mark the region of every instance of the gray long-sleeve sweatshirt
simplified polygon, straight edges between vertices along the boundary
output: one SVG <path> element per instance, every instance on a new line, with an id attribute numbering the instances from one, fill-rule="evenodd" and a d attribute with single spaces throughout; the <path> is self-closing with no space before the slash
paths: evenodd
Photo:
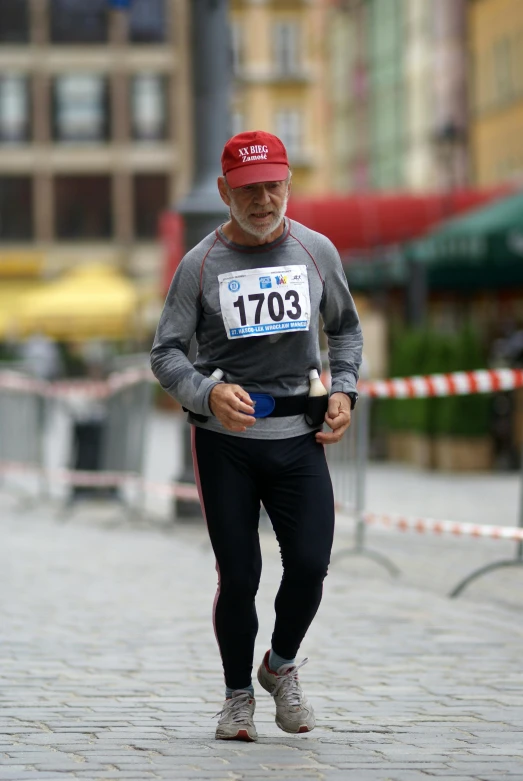
<path id="1" fill-rule="evenodd" d="M 362 335 L 358 317 L 337 250 L 326 237 L 286 218 L 283 234 L 272 243 L 251 247 L 231 243 L 220 229 L 206 237 L 184 257 L 174 276 L 159 323 L 151 354 L 151 366 L 162 387 L 186 408 L 209 418 L 205 424 L 189 418 L 190 422 L 211 430 L 236 436 L 265 439 L 294 437 L 312 431 L 303 415 L 261 418 L 243 434 L 226 431 L 209 409 L 209 395 L 216 382 L 210 375 L 218 367 L 225 373 L 224 381 L 241 385 L 248 392 L 266 392 L 276 397 L 308 393 L 310 369 L 321 369 L 319 334 L 320 314 L 328 343 L 329 364 L 332 378 L 331 392 L 355 392 L 362 355 Z M 193 367 L 187 356 L 193 334 L 198 342 L 197 356 Z"/>

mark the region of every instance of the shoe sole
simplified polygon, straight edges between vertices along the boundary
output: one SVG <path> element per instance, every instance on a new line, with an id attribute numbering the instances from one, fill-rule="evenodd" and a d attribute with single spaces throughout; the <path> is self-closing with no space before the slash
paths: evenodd
<path id="1" fill-rule="evenodd" d="M 306 725 L 302 725 L 296 730 L 287 729 L 281 725 L 278 721 L 275 721 L 276 724 L 280 729 L 288 734 L 304 734 L 312 731 L 315 727 L 309 727 Z"/>
<path id="2" fill-rule="evenodd" d="M 257 739 L 257 734 L 256 737 L 251 737 L 248 732 L 248 731 L 244 729 L 240 729 L 235 736 L 230 736 L 220 735 L 216 734 L 215 738 L 218 740 L 237 740 L 245 742 L 255 742 Z"/>

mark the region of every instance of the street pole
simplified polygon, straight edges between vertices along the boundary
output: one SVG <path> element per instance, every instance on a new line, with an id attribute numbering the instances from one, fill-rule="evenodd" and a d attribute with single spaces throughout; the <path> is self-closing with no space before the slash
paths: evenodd
<path id="1" fill-rule="evenodd" d="M 184 217 L 185 251 L 190 250 L 227 218 L 227 210 L 220 197 L 217 188 L 217 177 L 221 175 L 220 159 L 224 145 L 230 136 L 231 56 L 228 0 L 190 0 L 191 20 L 191 53 L 194 155 L 194 177 L 191 191 L 175 208 Z M 183 469 L 179 481 L 186 483 L 195 483 L 191 452 L 190 429 L 184 426 Z M 177 499 L 174 510 L 175 517 L 197 517 L 202 515 L 198 503 Z M 188 358 L 193 361 L 197 352 L 194 338 Z"/>
<path id="2" fill-rule="evenodd" d="M 216 180 L 221 174 L 220 160 L 223 147 L 230 135 L 231 60 L 228 0 L 191 0 L 191 53 L 192 75 L 194 158 L 194 181 L 189 193 L 175 208 L 184 218 L 186 251 L 192 248 L 217 227 L 227 214 L 227 210 L 218 193 Z"/>
<path id="3" fill-rule="evenodd" d="M 408 269 L 408 279 L 406 293 L 406 297 L 407 321 L 410 326 L 421 328 L 425 325 L 427 314 L 428 290 L 427 269 L 424 263 L 419 261 L 408 259 L 407 263 Z"/>

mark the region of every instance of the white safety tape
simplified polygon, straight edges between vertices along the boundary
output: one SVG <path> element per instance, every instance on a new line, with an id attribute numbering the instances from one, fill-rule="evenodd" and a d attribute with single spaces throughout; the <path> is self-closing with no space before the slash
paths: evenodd
<path id="1" fill-rule="evenodd" d="M 71 485 L 103 487 L 112 486 L 131 485 L 147 492 L 162 495 L 195 501 L 199 501 L 198 489 L 193 484 L 181 483 L 162 483 L 144 480 L 140 475 L 130 472 L 112 472 L 60 469 L 43 469 L 37 464 L 21 463 L 5 461 L 0 463 L 0 474 L 30 474 L 45 478 L 50 481 L 64 482 Z"/>
<path id="2" fill-rule="evenodd" d="M 133 369 L 111 375 L 104 381 L 66 380 L 47 382 L 28 377 L 12 372 L 0 372 L 0 390 L 14 391 L 37 394 L 49 398 L 66 398 L 74 396 L 80 396 L 97 399 L 103 399 L 109 397 L 117 392 L 141 382 L 157 382 L 150 369 L 137 370 Z"/>
<path id="3" fill-rule="evenodd" d="M 195 485 L 186 483 L 165 483 L 143 480 L 137 473 L 107 472 L 96 472 L 60 469 L 43 470 L 36 465 L 11 462 L 0 462 L 0 473 L 31 473 L 44 476 L 49 480 L 55 480 L 78 486 L 99 486 L 103 487 L 130 484 L 148 493 L 199 502 L 198 490 Z M 481 525 L 463 522 L 425 518 L 409 517 L 399 514 L 384 514 L 367 512 L 362 517 L 366 524 L 404 531 L 413 531 L 420 533 L 450 534 L 457 536 L 479 537 L 502 540 L 523 541 L 523 528 L 504 526 Z M 335 508 L 352 515 L 354 508 L 337 502 Z"/>
<path id="4" fill-rule="evenodd" d="M 414 531 L 420 533 L 451 534 L 455 536 L 483 537 L 484 538 L 523 541 L 523 528 L 503 526 L 481 525 L 463 522 L 457 522 L 449 520 L 437 520 L 429 518 L 423 518 L 409 517 L 398 514 L 381 514 L 368 512 L 363 515 L 364 522 L 369 525 L 377 525 L 401 531 Z"/>

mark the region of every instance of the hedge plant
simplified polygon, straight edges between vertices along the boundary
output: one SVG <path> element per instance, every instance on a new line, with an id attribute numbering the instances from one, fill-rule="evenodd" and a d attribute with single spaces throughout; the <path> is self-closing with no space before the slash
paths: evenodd
<path id="1" fill-rule="evenodd" d="M 405 432 L 414 432 L 432 437 L 440 435 L 457 436 L 480 436 L 488 433 L 490 400 L 487 394 L 466 396 L 436 397 L 413 399 L 387 399 L 377 401 L 376 422 L 385 429 Z M 402 329 L 393 333 L 391 343 L 389 377 L 403 377 L 484 368 L 486 359 L 478 336 L 469 326 L 456 334 L 445 334 L 432 330 Z"/>
<path id="2" fill-rule="evenodd" d="M 463 396 L 451 396 L 440 400 L 442 403 L 439 411 L 436 432 L 441 435 L 467 437 L 481 437 L 489 434 L 490 420 L 491 394 L 475 394 Z M 467 371 L 484 368 L 486 364 L 486 356 L 478 336 L 470 327 L 466 327 L 458 335 L 455 341 L 455 348 L 453 366 L 447 371 Z"/>

